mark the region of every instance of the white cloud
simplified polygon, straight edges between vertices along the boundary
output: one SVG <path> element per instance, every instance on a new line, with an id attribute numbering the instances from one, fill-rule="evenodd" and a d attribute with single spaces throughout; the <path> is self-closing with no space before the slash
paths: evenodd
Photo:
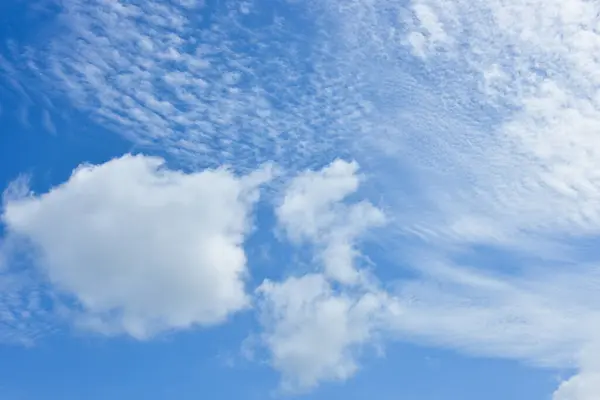
<path id="1" fill-rule="evenodd" d="M 310 242 L 316 255 L 315 262 L 321 265 L 324 272 L 289 278 L 281 282 L 266 281 L 258 288 L 260 313 L 265 330 L 263 340 L 270 353 L 272 366 L 282 373 L 284 389 L 293 391 L 311 389 L 323 381 L 336 381 L 348 379 L 358 370 L 358 355 L 364 347 L 373 344 L 377 324 L 386 306 L 386 296 L 370 285 L 355 262 L 355 258 L 360 255 L 355 243 L 367 229 L 381 225 L 385 220 L 382 212 L 367 201 L 348 204 L 350 195 L 357 191 L 361 178 L 357 173 L 358 163 L 337 160 L 318 171 L 306 171 L 293 178 L 284 191 L 281 203 L 276 210 L 279 226 L 295 244 Z"/>
<path id="2" fill-rule="evenodd" d="M 583 283 L 575 272 L 551 278 L 542 274 L 525 279 L 517 277 L 510 278 L 449 264 L 438 264 L 433 260 L 424 260 L 423 264 L 427 275 L 398 284 L 395 293 L 398 313 L 389 315 L 387 328 L 401 337 L 426 343 L 458 348 L 469 353 L 489 356 L 522 360 L 535 365 L 547 367 L 567 367 L 575 365 L 578 353 L 590 330 L 598 326 L 595 307 L 585 302 L 598 296 L 592 295 L 595 289 L 594 284 L 585 289 Z M 580 290 L 582 295 L 570 296 L 571 290 Z"/>
<path id="3" fill-rule="evenodd" d="M 412 47 L 415 54 L 422 57 L 440 47 L 446 47 L 450 38 L 446 33 L 437 16 L 427 4 L 415 4 L 413 10 L 417 23 L 417 29 L 409 34 L 408 40 Z"/>
<path id="4" fill-rule="evenodd" d="M 554 394 L 553 400 L 597 400 L 600 396 L 600 348 L 596 339 L 587 346 L 586 345 L 580 355 L 579 363 L 581 367 L 581 371 L 575 375 L 561 383 L 561 384 Z"/>
<path id="5" fill-rule="evenodd" d="M 321 274 L 309 274 L 298 278 L 292 277 L 280 283 L 266 281 L 257 289 L 260 296 L 260 310 L 266 329 L 264 340 L 270 351 L 272 365 L 283 374 L 283 389 L 294 391 L 311 389 L 324 381 L 343 381 L 354 375 L 358 368 L 357 357 L 365 346 L 372 344 L 375 334 L 374 330 L 383 310 L 384 303 L 378 294 L 368 292 L 357 294 L 336 293 L 326 278 Z"/>
<path id="6" fill-rule="evenodd" d="M 441 52 L 428 54 L 442 64 L 453 58 L 457 70 L 470 71 L 476 83 L 482 83 L 480 103 L 501 109 L 503 119 L 483 143 L 491 160 L 470 157 L 468 148 L 458 148 L 453 151 L 467 151 L 470 167 L 476 170 L 473 189 L 459 188 L 467 193 L 465 210 L 453 209 L 452 219 L 467 214 L 469 208 L 488 216 L 489 228 L 515 233 L 513 242 L 537 236 L 558 237 L 572 244 L 597 238 L 600 233 L 600 180 L 597 172 L 600 167 L 600 106 L 597 90 L 600 79 L 600 63 L 595 55 L 600 45 L 600 34 L 597 29 L 600 12 L 599 3 L 580 0 L 558 1 L 509 1 L 415 0 L 412 7 L 429 7 L 452 42 Z M 595 252 L 584 246 L 580 250 L 567 253 L 568 262 L 553 263 L 532 275 L 530 266 L 508 281 L 522 293 L 518 296 L 504 294 L 501 298 L 505 306 L 485 305 L 482 315 L 498 315 L 503 308 L 518 317 L 525 332 L 535 341 L 532 346 L 549 346 L 533 358 L 516 348 L 519 342 L 516 337 L 504 343 L 526 359 L 563 355 L 571 358 L 572 364 L 580 367 L 579 373 L 562 384 L 553 397 L 558 400 L 586 400 L 600 398 L 598 362 L 598 347 L 588 345 L 597 341 L 593 334 L 600 328 L 597 267 L 600 260 Z M 490 348 L 495 336 L 479 331 L 482 342 L 477 347 L 481 350 Z M 511 320 L 501 321 L 503 329 L 510 331 L 515 324 Z M 582 260 L 590 263 L 591 267 L 575 265 Z"/>
<path id="7" fill-rule="evenodd" d="M 168 170 L 159 158 L 128 155 L 97 166 L 80 166 L 67 182 L 44 194 L 10 199 L 5 204 L 3 219 L 10 233 L 30 240 L 40 251 L 39 263 L 50 282 L 62 292 L 72 295 L 81 305 L 83 314 L 78 321 L 90 328 L 109 333 L 124 332 L 140 339 L 167 329 L 216 324 L 249 305 L 249 299 L 245 291 L 246 257 L 242 246 L 250 225 L 249 214 L 258 197 L 257 186 L 269 179 L 270 172 L 264 169 L 247 176 L 237 177 L 227 170 L 208 170 L 191 174 Z"/>
<path id="8" fill-rule="evenodd" d="M 589 373 L 587 372 L 583 372 L 563 382 L 554 394 L 553 399 L 556 400 L 595 400 L 599 398 L 600 394 L 600 373 L 596 372 Z"/>
<path id="9" fill-rule="evenodd" d="M 318 171 L 306 171 L 294 178 L 284 192 L 283 199 L 276 211 L 278 222 L 287 235 L 296 243 L 309 242 L 316 248 L 318 260 L 322 263 L 327 276 L 345 284 L 359 283 L 360 274 L 353 262 L 358 254 L 354 242 L 369 229 L 383 225 L 385 221 L 384 214 L 369 202 L 365 201 L 347 205 L 343 201 L 358 189 L 361 177 L 357 173 L 359 165 L 355 162 L 346 162 L 342 160 L 337 160 Z"/>
<path id="10" fill-rule="evenodd" d="M 559 267 L 541 264 L 521 274 L 509 275 L 490 270 L 482 271 L 487 265 L 478 264 L 476 268 L 468 268 L 433 258 L 421 259 L 422 275 L 414 280 L 400 282 L 395 289 L 394 308 L 386 316 L 384 330 L 397 337 L 421 343 L 458 349 L 468 354 L 514 359 L 542 368 L 579 369 L 578 373 L 561 384 L 555 395 L 555 400 L 595 400 L 600 393 L 597 383 L 599 353 L 595 334 L 600 328 L 600 314 L 599 277 L 597 264 L 582 265 L 566 262 Z"/>

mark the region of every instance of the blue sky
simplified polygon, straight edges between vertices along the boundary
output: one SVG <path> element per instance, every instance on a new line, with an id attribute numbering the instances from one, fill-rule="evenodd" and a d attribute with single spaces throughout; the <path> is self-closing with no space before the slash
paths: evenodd
<path id="1" fill-rule="evenodd" d="M 595 400 L 600 397 L 598 264 L 600 224 L 600 97 L 598 5 L 585 1 L 425 0 L 247 0 L 150 0 L 8 0 L 0 3 L 0 184 L 3 194 L 0 224 L 0 399 L 262 399 L 266 398 Z"/>

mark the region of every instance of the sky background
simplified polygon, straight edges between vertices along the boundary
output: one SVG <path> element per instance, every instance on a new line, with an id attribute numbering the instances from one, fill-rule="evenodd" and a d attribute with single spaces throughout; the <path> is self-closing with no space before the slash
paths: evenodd
<path id="1" fill-rule="evenodd" d="M 418 400 L 451 399 L 597 400 L 600 396 L 599 290 L 600 170 L 599 24 L 600 6 L 588 1 L 422 0 L 287 0 L 211 1 L 6 0 L 0 3 L 0 183 L 3 193 L 0 230 L 0 399 L 260 399 L 269 398 Z"/>

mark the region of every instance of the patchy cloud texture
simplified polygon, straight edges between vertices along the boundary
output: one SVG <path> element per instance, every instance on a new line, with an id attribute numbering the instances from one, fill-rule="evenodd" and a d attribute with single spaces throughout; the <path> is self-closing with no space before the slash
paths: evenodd
<path id="1" fill-rule="evenodd" d="M 61 17 L 60 33 L 50 41 L 42 53 L 27 61 L 28 65 L 48 77 L 47 86 L 64 93 L 76 107 L 89 113 L 100 123 L 124 134 L 135 142 L 168 150 L 190 163 L 202 166 L 229 163 L 240 169 L 251 169 L 262 162 L 274 160 L 286 165 L 310 165 L 321 158 L 318 154 L 332 150 L 345 129 L 351 129 L 360 117 L 361 111 L 355 108 L 343 82 L 335 82 L 336 71 L 321 65 L 316 54 L 325 54 L 326 49 L 313 48 L 295 33 L 298 27 L 312 25 L 310 14 L 296 23 L 277 16 L 276 12 L 292 5 L 303 16 L 301 5 L 275 3 L 261 7 L 244 2 L 221 4 L 205 19 L 203 2 L 128 1 L 124 2 L 66 0 Z"/>
<path id="2" fill-rule="evenodd" d="M 208 170 L 190 175 L 164 168 L 162 159 L 140 156 L 126 156 L 97 166 L 83 166 L 76 170 L 67 182 L 44 194 L 10 200 L 5 206 L 3 220 L 11 233 L 30 240 L 40 251 L 38 262 L 50 282 L 63 292 L 73 296 L 82 307 L 81 323 L 89 328 L 109 333 L 124 332 L 136 337 L 143 338 L 163 330 L 221 323 L 233 313 L 247 307 L 250 302 L 245 290 L 246 257 L 242 246 L 250 224 L 249 213 L 258 196 L 257 186 L 270 178 L 267 169 L 239 179 L 226 170 Z"/>

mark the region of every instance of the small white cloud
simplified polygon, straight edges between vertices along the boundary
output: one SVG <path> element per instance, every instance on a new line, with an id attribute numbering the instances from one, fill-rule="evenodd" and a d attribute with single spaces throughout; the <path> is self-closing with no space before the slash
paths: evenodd
<path id="1" fill-rule="evenodd" d="M 373 287 L 355 263 L 355 258 L 360 255 L 355 243 L 367 229 L 384 224 L 385 218 L 381 211 L 366 201 L 350 203 L 348 197 L 357 191 L 360 183 L 357 163 L 338 160 L 318 171 L 305 171 L 293 179 L 285 190 L 281 204 L 276 210 L 279 225 L 294 244 L 309 243 L 315 252 L 315 261 L 322 265 L 324 272 L 289 278 L 282 282 L 265 281 L 257 290 L 259 297 L 259 310 L 264 328 L 263 342 L 268 349 L 273 367 L 282 373 L 284 390 L 301 391 L 310 389 L 325 381 L 342 381 L 352 376 L 358 369 L 357 357 L 363 347 L 373 344 L 377 324 L 386 306 L 386 296 Z"/>
<path id="2" fill-rule="evenodd" d="M 342 202 L 359 188 L 360 178 L 357 174 L 358 166 L 357 162 L 346 162 L 342 160 L 337 160 L 319 171 L 307 171 L 294 178 L 286 190 L 281 204 L 276 211 L 279 224 L 293 242 L 300 243 L 306 241 L 317 247 L 318 258 L 323 263 L 327 276 L 345 284 L 358 283 L 359 273 L 354 264 L 356 253 L 355 240 L 368 229 L 383 225 L 385 221 L 384 214 L 369 202 L 364 201 L 348 205 Z"/>
<path id="3" fill-rule="evenodd" d="M 272 364 L 283 375 L 283 389 L 290 391 L 309 390 L 324 381 L 340 381 L 350 378 L 358 369 L 356 357 L 362 348 L 373 341 L 375 324 L 384 304 L 383 297 L 377 294 L 367 292 L 362 294 L 354 295 L 335 293 L 326 277 L 321 274 L 310 274 L 299 278 L 292 277 L 281 283 L 266 281 L 258 290 L 260 297 L 260 308 L 263 322 L 267 328 L 264 334 L 264 340 L 270 351 Z"/>
<path id="4" fill-rule="evenodd" d="M 6 199 L 3 220 L 11 234 L 29 239 L 40 251 L 39 263 L 50 282 L 63 292 L 74 296 L 80 304 L 83 314 L 78 322 L 90 328 L 107 333 L 125 333 L 141 339 L 164 330 L 220 323 L 231 314 L 248 306 L 249 299 L 245 291 L 246 257 L 242 246 L 249 227 L 249 212 L 258 198 L 257 186 L 270 178 L 270 171 L 262 170 L 248 176 L 238 177 L 223 169 L 187 174 L 166 169 L 159 158 L 129 155 L 97 166 L 83 166 L 77 169 L 67 182 L 42 195 Z"/>

